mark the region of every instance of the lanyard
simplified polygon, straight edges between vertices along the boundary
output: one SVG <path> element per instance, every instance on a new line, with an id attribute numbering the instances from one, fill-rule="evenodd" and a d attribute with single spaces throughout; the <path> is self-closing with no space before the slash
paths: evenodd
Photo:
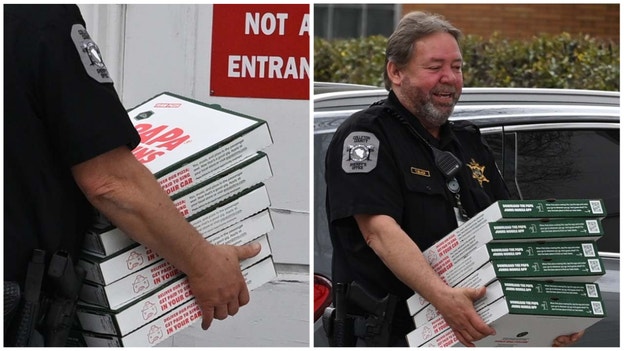
<path id="1" fill-rule="evenodd" d="M 459 183 L 455 177 L 447 181 L 447 188 L 451 193 L 454 198 L 459 214 L 464 222 L 470 219 L 462 205 L 461 200 L 460 191 L 460 187 Z M 458 218 L 459 223 L 460 218 Z"/>

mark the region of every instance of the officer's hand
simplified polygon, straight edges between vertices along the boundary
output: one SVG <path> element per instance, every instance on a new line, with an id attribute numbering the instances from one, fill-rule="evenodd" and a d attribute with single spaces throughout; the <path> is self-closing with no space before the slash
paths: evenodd
<path id="1" fill-rule="evenodd" d="M 579 340 L 584 334 L 584 330 L 568 335 L 563 335 L 556 338 L 553 342 L 552 346 L 555 347 L 562 347 L 569 346 L 573 344 Z"/>
<path id="2" fill-rule="evenodd" d="M 458 340 L 465 346 L 475 347 L 473 343 L 487 336 L 495 334 L 495 330 L 485 323 L 475 310 L 473 303 L 477 300 L 485 295 L 486 291 L 485 286 L 477 289 L 473 288 L 451 288 L 445 291 L 448 296 L 440 300 L 445 302 L 436 307 L 454 333 Z"/>
<path id="3" fill-rule="evenodd" d="M 237 313 L 239 308 L 247 304 L 250 298 L 246 283 L 241 272 L 239 261 L 255 256 L 260 252 L 260 245 L 256 243 L 241 246 L 219 245 L 213 245 L 203 240 L 201 244 L 195 248 L 193 255 L 196 259 L 191 274 L 187 273 L 191 289 L 197 303 L 200 307 L 202 312 L 202 329 L 208 329 L 214 318 L 222 320 Z"/>

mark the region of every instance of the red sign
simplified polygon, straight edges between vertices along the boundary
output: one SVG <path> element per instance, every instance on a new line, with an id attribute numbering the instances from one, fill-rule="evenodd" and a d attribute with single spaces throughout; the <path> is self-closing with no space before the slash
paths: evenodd
<path id="1" fill-rule="evenodd" d="M 213 96 L 294 99 L 309 99 L 309 87 L 311 68 L 309 63 L 310 41 L 310 27 L 309 4 L 259 4 L 223 5 L 214 4 L 213 10 L 212 49 L 210 91 Z"/>

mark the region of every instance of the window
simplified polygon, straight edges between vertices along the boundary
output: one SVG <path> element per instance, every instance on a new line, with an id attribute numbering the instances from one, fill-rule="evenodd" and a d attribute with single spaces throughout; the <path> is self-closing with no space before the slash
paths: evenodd
<path id="1" fill-rule="evenodd" d="M 314 26 L 315 36 L 327 39 L 343 39 L 363 37 L 374 35 L 383 35 L 387 37 L 391 34 L 395 27 L 397 15 L 400 11 L 400 6 L 392 4 L 316 4 L 314 7 Z"/>
<path id="2" fill-rule="evenodd" d="M 501 150 L 504 148 L 503 175 L 513 198 L 532 199 L 544 199 L 548 198 L 567 199 L 599 198 L 603 200 L 608 214 L 602 222 L 606 235 L 597 242 L 599 250 L 609 252 L 619 251 L 619 129 L 579 129 L 567 130 L 557 129 L 510 132 L 506 133 L 504 146 L 497 135 L 485 136 L 493 150 L 497 161 L 503 157 Z"/>

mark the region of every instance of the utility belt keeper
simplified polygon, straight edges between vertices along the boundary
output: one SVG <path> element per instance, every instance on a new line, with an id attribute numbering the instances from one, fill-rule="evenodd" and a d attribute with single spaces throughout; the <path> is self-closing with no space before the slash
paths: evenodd
<path id="1" fill-rule="evenodd" d="M 331 347 L 357 346 L 358 339 L 363 340 L 367 347 L 388 346 L 389 342 L 394 314 L 398 298 L 390 294 L 383 298 L 379 299 L 371 295 L 360 285 L 356 281 L 349 284 L 338 283 L 334 285 L 335 298 L 333 306 L 326 308 L 322 318 L 323 326 Z"/>
<path id="2" fill-rule="evenodd" d="M 16 282 L 4 282 L 4 318 L 5 346 L 15 346 L 19 347 L 32 346 L 61 347 L 65 346 L 70 331 L 74 322 L 77 302 L 86 272 L 80 266 L 75 266 L 69 254 L 64 251 L 58 251 L 52 255 L 46 271 L 45 256 L 45 251 L 36 249 L 28 267 L 23 293 Z"/>

